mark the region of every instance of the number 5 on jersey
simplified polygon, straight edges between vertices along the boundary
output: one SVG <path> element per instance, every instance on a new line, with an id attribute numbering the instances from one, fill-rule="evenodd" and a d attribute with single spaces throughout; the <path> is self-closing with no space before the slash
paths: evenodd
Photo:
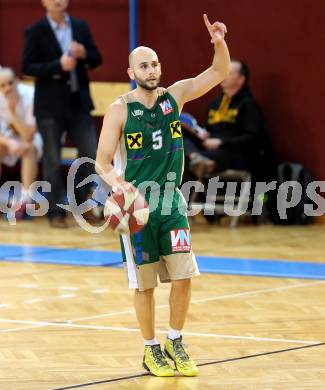
<path id="1" fill-rule="evenodd" d="M 153 144 L 152 146 L 154 150 L 158 150 L 162 148 L 162 139 L 161 130 L 157 130 L 152 133 L 152 138 Z"/>

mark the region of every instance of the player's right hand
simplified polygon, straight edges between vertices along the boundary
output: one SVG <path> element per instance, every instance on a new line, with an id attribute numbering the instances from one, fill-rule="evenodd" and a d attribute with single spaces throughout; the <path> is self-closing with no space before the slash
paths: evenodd
<path id="1" fill-rule="evenodd" d="M 220 22 L 215 22 L 211 24 L 206 14 L 204 14 L 203 17 L 206 26 L 211 37 L 211 42 L 215 45 L 217 45 L 221 43 L 224 39 L 226 32 L 227 34 L 227 29 L 224 23 Z"/>
<path id="2" fill-rule="evenodd" d="M 70 71 L 75 69 L 77 61 L 75 58 L 64 53 L 61 57 L 60 60 L 61 66 L 63 71 Z"/>

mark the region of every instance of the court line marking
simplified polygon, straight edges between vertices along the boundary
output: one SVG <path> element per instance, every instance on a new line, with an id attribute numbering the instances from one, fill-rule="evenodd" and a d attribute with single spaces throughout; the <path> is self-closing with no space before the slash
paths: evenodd
<path id="1" fill-rule="evenodd" d="M 24 301 L 24 303 L 30 304 L 35 303 L 41 302 L 44 300 L 41 298 L 35 298 L 33 299 L 29 299 Z"/>
<path id="2" fill-rule="evenodd" d="M 198 263 L 203 273 L 209 273 L 243 275 L 274 277 L 297 278 L 325 279 L 325 268 L 323 263 L 311 263 L 301 259 L 293 261 L 286 259 L 241 258 L 230 256 L 225 257 L 206 255 L 198 255 Z M 89 243 L 72 247 L 67 246 L 59 247 L 36 246 L 31 244 L 21 246 L 17 244 L 0 244 L 0 247 L 9 248 L 9 252 L 2 258 L 6 261 L 15 261 L 37 263 L 60 264 L 88 265 L 99 266 L 119 267 L 122 265 L 121 252 L 108 250 L 106 248 L 99 249 L 97 244 Z M 73 253 L 74 250 L 92 252 L 92 260 L 86 260 L 69 256 L 59 260 L 56 255 L 53 260 L 52 255 L 58 252 L 64 253 L 67 255 Z M 274 264 L 278 264 L 287 271 L 278 273 L 274 272 Z M 108 256 L 113 258 L 112 262 L 106 262 L 102 263 L 102 256 Z M 243 262 L 249 262 L 251 271 L 242 268 Z M 302 267 L 303 270 L 295 270 L 296 266 Z M 50 255 L 50 257 L 41 258 L 45 254 Z M 218 262 L 217 267 L 215 261 L 211 262 L 211 260 L 216 260 Z M 18 254 L 9 253 L 13 251 Z M 99 246 L 103 246 L 102 242 Z"/>
<path id="3" fill-rule="evenodd" d="M 270 292 L 281 291 L 290 289 L 295 288 L 306 287 L 321 284 L 325 284 L 325 280 L 320 281 L 304 283 L 298 283 L 293 285 L 289 285 L 271 288 L 256 290 L 249 291 L 241 293 L 236 293 L 223 296 L 218 296 L 206 298 L 195 300 L 191 303 L 197 304 L 195 303 L 203 303 L 212 301 L 216 300 L 220 300 L 230 298 L 234 298 L 243 296 L 256 295 L 260 293 L 265 293 Z"/>
<path id="4" fill-rule="evenodd" d="M 311 344 L 303 346 L 296 347 L 266 352 L 258 353 L 259 354 L 248 355 L 232 358 L 197 364 L 200 367 L 209 365 L 220 364 L 230 362 L 238 361 L 246 359 L 250 359 L 270 355 L 277 354 L 299 350 L 304 349 L 316 347 L 325 345 L 325 343 L 323 342 L 316 344 Z M 144 373 L 140 374 L 137 374 L 129 376 L 115 378 L 111 379 L 92 382 L 64 387 L 52 389 L 55 390 L 67 390 L 74 389 L 96 385 L 101 384 L 106 384 L 126 380 L 139 378 L 149 376 L 149 373 Z"/>
<path id="5" fill-rule="evenodd" d="M 22 324 L 26 324 L 38 326 L 54 326 L 58 327 L 79 328 L 84 329 L 105 330 L 131 332 L 135 332 L 139 333 L 141 329 L 135 328 L 119 327 L 101 326 L 95 325 L 77 324 L 54 322 L 33 321 L 25 320 L 21 320 L 1 319 L 0 317 L 0 322 L 9 323 Z M 194 332 L 189 332 L 185 331 L 181 333 L 184 335 L 200 337 L 224 338 L 227 339 L 238 339 L 259 341 L 282 342 L 290 343 L 309 344 L 313 343 L 314 344 L 320 343 L 320 341 L 306 340 L 279 339 L 273 338 L 269 338 L 250 336 L 225 335 L 221 334 L 208 333 Z M 160 330 L 156 330 L 156 333 L 161 334 L 166 334 L 169 332 Z M 8 328 L 6 331 L 7 332 L 11 331 Z M 5 332 L 3 331 L 0 330 L 0 332 Z"/>
<path id="6" fill-rule="evenodd" d="M 7 329 L 0 331 L 0 333 L 9 333 L 18 331 L 31 329 L 34 328 L 44 327 L 44 325 L 33 325 L 29 326 L 16 328 L 13 328 Z"/>
<path id="7" fill-rule="evenodd" d="M 58 289 L 67 290 L 76 291 L 80 289 L 80 287 L 66 286 L 61 286 L 57 287 Z"/>
<path id="8" fill-rule="evenodd" d="M 74 294 L 65 294 L 63 295 L 59 295 L 58 298 L 63 299 L 72 298 L 77 296 Z"/>
<path id="9" fill-rule="evenodd" d="M 219 300 L 235 298 L 243 296 L 256 295 L 263 293 L 271 292 L 276 291 L 281 291 L 296 288 L 306 287 L 325 283 L 325 281 L 315 281 L 317 282 L 300 283 L 292 285 L 289 285 L 272 288 L 255 290 L 221 296 L 212 297 L 196 300 L 194 300 L 190 303 L 194 304 L 208 302 L 214 300 Z M 126 314 L 134 313 L 134 309 L 131 309 L 118 312 L 105 313 L 93 316 L 83 317 L 78 318 L 70 320 L 66 320 L 66 327 L 69 323 L 70 325 L 74 322 L 86 320 Z M 34 327 L 38 327 L 47 326 L 51 324 L 46 322 L 38 322 Z M 31 328 L 29 327 L 23 327 L 21 328 L 15 328 L 12 331 L 17 331 Z M 170 305 L 157 305 L 156 308 L 168 308 Z M 12 330 L 9 329 L 0 331 L 0 333 L 9 332 Z M 53 323 L 51 323 L 57 325 L 59 324 Z M 31 323 L 29 322 L 23 322 L 26 323 Z"/>
<path id="10" fill-rule="evenodd" d="M 231 294 L 212 297 L 200 299 L 192 300 L 190 304 L 196 304 L 208 302 L 216 300 L 221 300 L 241 297 L 244 296 L 256 295 L 269 292 L 280 291 L 296 288 L 305 287 L 321 284 L 325 284 L 324 280 L 320 281 L 304 283 L 298 283 L 293 285 L 289 285 L 271 288 L 255 290 L 238 293 Z M 134 309 L 129 309 L 123 311 L 107 313 L 100 314 L 92 316 L 76 318 L 68 321 L 71 322 L 77 322 L 85 320 L 95 319 L 125 314 L 135 313 Z M 155 309 L 169 308 L 168 303 L 163 305 L 157 305 Z"/>
<path id="11" fill-rule="evenodd" d="M 36 284 L 29 284 L 21 283 L 23 284 L 18 284 L 18 287 L 25 288 L 33 288 L 31 289 L 35 288 L 39 288 L 40 287 Z"/>

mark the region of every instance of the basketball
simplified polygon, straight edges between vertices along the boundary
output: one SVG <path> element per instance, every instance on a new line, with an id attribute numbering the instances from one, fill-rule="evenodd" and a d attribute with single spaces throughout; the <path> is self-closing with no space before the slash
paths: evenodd
<path id="1" fill-rule="evenodd" d="M 133 234 L 138 232 L 147 224 L 149 217 L 149 208 L 147 203 L 138 190 L 134 192 L 126 192 L 118 191 L 112 194 L 106 201 L 104 211 L 104 217 L 108 222 L 108 226 L 113 230 L 121 234 Z"/>

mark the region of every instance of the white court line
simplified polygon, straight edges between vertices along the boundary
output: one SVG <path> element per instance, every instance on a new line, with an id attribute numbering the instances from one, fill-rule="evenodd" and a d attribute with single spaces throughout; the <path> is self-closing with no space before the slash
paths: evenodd
<path id="1" fill-rule="evenodd" d="M 197 304 L 217 300 L 221 300 L 241 297 L 244 296 L 256 295 L 269 292 L 280 291 L 296 288 L 304 287 L 321 284 L 325 284 L 325 280 L 321 280 L 323 281 L 318 281 L 305 283 L 301 283 L 297 284 L 271 288 L 255 290 L 238 293 L 212 297 L 202 299 L 192 300 L 190 304 Z M 125 311 L 106 313 L 92 316 L 76 318 L 68 321 L 70 322 L 77 322 L 85 320 L 101 318 L 119 315 L 126 314 L 134 313 L 134 309 L 125 310 Z M 169 305 L 157 305 L 155 309 L 169 308 Z"/>
<path id="2" fill-rule="evenodd" d="M 265 289 L 255 290 L 245 292 L 241 293 L 229 294 L 231 295 L 218 296 L 194 300 L 190 303 L 195 303 L 193 304 L 208 302 L 216 300 L 220 300 L 224 299 L 240 297 L 245 296 L 256 295 L 260 293 L 265 293 L 270 292 L 281 291 L 290 289 L 295 288 L 304 287 L 321 284 L 325 284 L 325 280 L 321 280 L 321 281 L 305 283 L 296 284 L 288 286 L 277 287 Z"/>
<path id="3" fill-rule="evenodd" d="M 76 291 L 80 289 L 79 287 L 67 286 L 59 286 L 58 289 L 67 290 Z"/>
<path id="4" fill-rule="evenodd" d="M 33 325 L 25 327 L 13 328 L 2 330 L 1 329 L 0 333 L 6 333 L 18 331 L 27 330 L 34 328 L 43 327 L 45 326 L 42 324 L 36 324 L 38 325 Z"/>
<path id="5" fill-rule="evenodd" d="M 239 293 L 221 296 L 211 297 L 203 299 L 198 300 L 194 300 L 190 303 L 200 303 L 207 302 L 213 300 L 220 300 L 232 298 L 237 298 L 243 296 L 256 295 L 267 292 L 280 291 L 296 288 L 306 287 L 325 283 L 325 281 L 318 281 L 314 282 L 302 283 L 291 285 L 272 288 L 255 290 Z M 131 309 L 123 311 L 117 312 L 105 313 L 93 316 L 76 318 L 77 319 L 67 320 L 67 324 L 60 324 L 63 326 L 73 326 L 78 327 L 79 325 L 73 324 L 73 322 L 91 319 L 100 318 L 119 315 L 123 314 L 127 314 L 134 313 L 134 309 Z M 59 325 L 55 323 L 45 322 L 33 322 L 26 321 L 22 323 L 36 324 L 40 327 L 44 326 Z M 155 308 L 165 308 L 169 307 L 169 305 L 159 305 Z M 0 322 L 7 322 L 15 320 L 10 320 L 0 319 Z M 235 339 L 238 336 L 228 336 Z M 7 332 L 11 331 L 8 328 Z M 159 331 L 158 331 L 158 333 L 164 333 Z M 138 329 L 133 331 L 139 331 Z M 216 337 L 221 337 L 219 336 L 213 336 Z M 82 327 L 85 325 L 80 325 Z M 308 341 L 307 343 L 312 343 Z M 108 327 L 105 328 L 108 329 Z M 117 330 L 117 328 L 114 329 Z"/>
<path id="6" fill-rule="evenodd" d="M 97 315 L 85 317 L 76 318 L 76 319 L 69 320 L 69 322 L 74 322 L 92 319 L 94 319 L 106 317 L 115 316 L 125 314 L 135 313 L 134 309 L 129 309 L 127 310 L 126 310 L 118 312 L 105 313 Z M 160 306 L 156 306 L 156 309 L 161 308 Z M 162 305 L 168 307 L 170 306 L 168 305 Z"/>
<path id="7" fill-rule="evenodd" d="M 58 296 L 58 298 L 63 299 L 71 298 L 77 296 L 74 294 L 66 294 Z"/>
<path id="8" fill-rule="evenodd" d="M 42 322 L 34 321 L 20 320 L 0 319 L 0 322 L 8 323 L 31 324 L 36 327 L 37 326 L 53 326 L 60 327 L 77 328 L 86 329 L 105 330 L 118 331 L 131 332 L 135 332 L 139 333 L 140 329 L 136 328 L 116 327 L 102 326 L 92 325 L 76 324 L 64 323 Z M 317 344 L 321 341 L 308 340 L 310 341 L 302 340 L 282 339 L 247 336 L 228 335 L 209 333 L 186 332 L 182 332 L 183 335 L 203 337 L 207 337 L 233 339 L 238 339 L 259 341 L 282 342 L 288 343 L 309 344 Z M 167 334 L 167 331 L 157 330 L 156 333 L 163 334 Z M 11 330 L 9 329 L 2 331 L 0 329 L 0 332 L 8 332 Z"/>
<path id="9" fill-rule="evenodd" d="M 6 308 L 10 305 L 7 304 L 0 304 L 0 308 Z"/>
<path id="10" fill-rule="evenodd" d="M 18 287 L 27 288 L 38 288 L 38 285 L 34 284 L 19 284 Z"/>
<path id="11" fill-rule="evenodd" d="M 33 299 L 25 300 L 24 303 L 32 304 L 33 303 L 37 303 L 42 301 L 44 300 L 40 298 L 37 298 Z"/>
<path id="12" fill-rule="evenodd" d="M 108 292 L 108 289 L 98 289 L 96 290 L 92 290 L 91 292 L 95 294 L 103 293 Z"/>

